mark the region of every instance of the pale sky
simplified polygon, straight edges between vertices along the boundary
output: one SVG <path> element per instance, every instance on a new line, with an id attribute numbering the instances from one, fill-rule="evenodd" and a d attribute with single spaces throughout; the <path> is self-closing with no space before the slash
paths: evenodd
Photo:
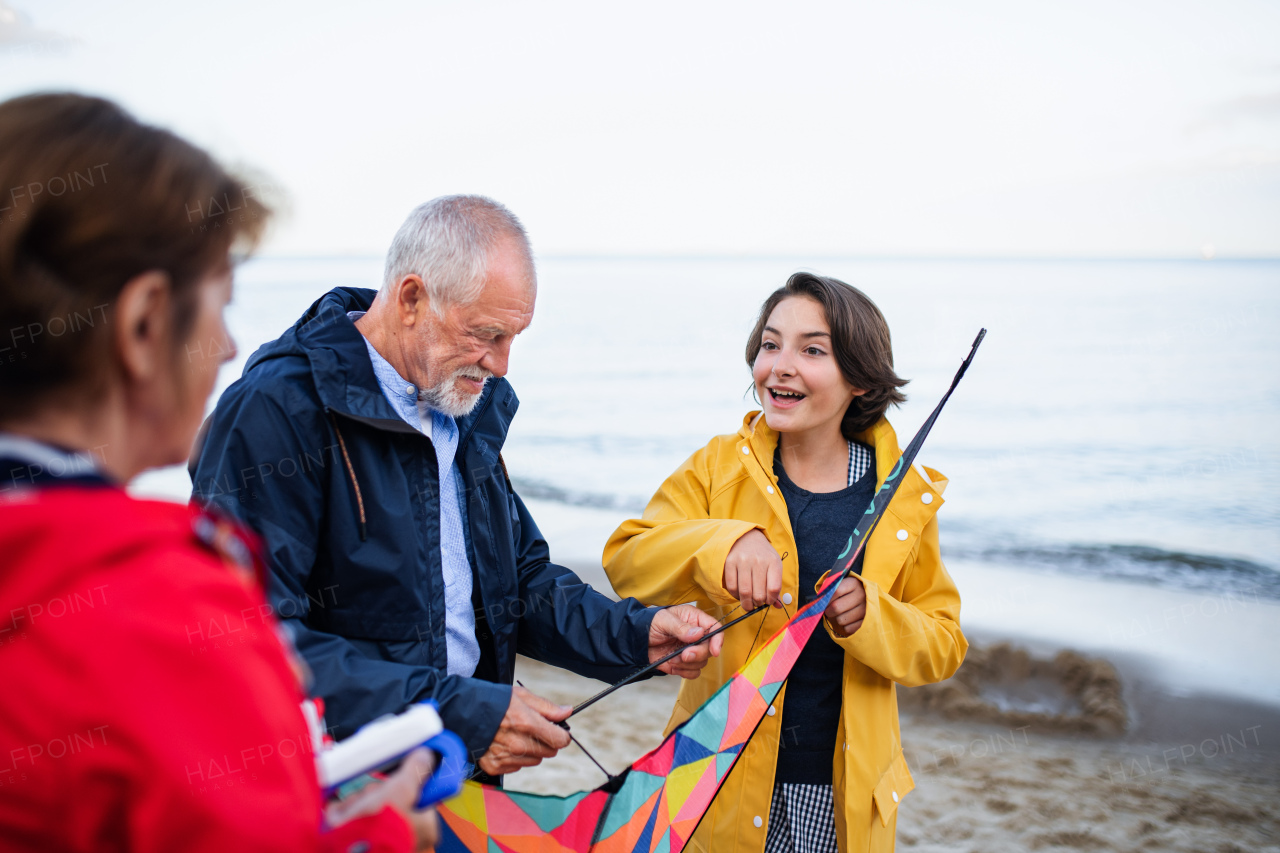
<path id="1" fill-rule="evenodd" d="M 1236 0 L 1137 2 L 668 3 L 468 2 L 293 3 L 240 0 L 214 3 L 0 0 L 0 96 L 66 88 L 113 97 L 145 120 L 173 128 L 228 162 L 253 166 L 286 192 L 291 210 L 266 247 L 268 254 L 380 254 L 412 206 L 444 192 L 480 192 L 505 202 L 524 220 L 539 254 L 731 254 L 1199 257 L 1208 245 L 1218 257 L 1280 256 L 1280 3 Z"/>

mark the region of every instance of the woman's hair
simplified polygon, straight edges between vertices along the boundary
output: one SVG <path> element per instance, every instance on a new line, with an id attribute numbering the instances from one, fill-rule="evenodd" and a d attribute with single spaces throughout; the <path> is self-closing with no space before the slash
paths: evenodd
<path id="1" fill-rule="evenodd" d="M 774 309 L 785 299 L 792 297 L 808 297 L 820 303 L 830 330 L 833 352 L 844 379 L 857 389 L 865 389 L 867 393 L 853 398 L 841 421 L 841 432 L 849 441 L 878 422 L 890 405 L 901 405 L 907 398 L 899 389 L 910 381 L 898 376 L 894 370 L 890 332 L 886 321 L 877 306 L 861 291 L 837 279 L 799 272 L 792 275 L 784 286 L 772 293 L 763 304 L 746 346 L 747 365 L 752 367 L 761 348 L 764 328 Z"/>
<path id="2" fill-rule="evenodd" d="M 104 387 L 108 330 L 119 293 L 129 280 L 150 270 L 167 273 L 173 293 L 175 346 L 188 336 L 195 315 L 197 283 L 224 261 L 230 251 L 249 251 L 261 236 L 271 212 L 245 183 L 231 176 L 205 152 L 165 130 L 142 124 L 111 101 L 72 94 L 37 94 L 0 102 L 0 421 L 30 413 L 50 398 L 71 389 L 93 395 Z"/>

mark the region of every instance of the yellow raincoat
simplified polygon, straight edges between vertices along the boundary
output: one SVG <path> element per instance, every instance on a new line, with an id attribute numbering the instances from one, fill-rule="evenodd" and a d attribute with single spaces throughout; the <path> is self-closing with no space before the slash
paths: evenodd
<path id="1" fill-rule="evenodd" d="M 960 595 L 940 559 L 936 518 L 947 481 L 934 470 L 911 468 L 868 542 L 861 576 L 867 599 L 865 622 L 851 637 L 834 640 L 845 649 L 841 720 L 832 760 L 840 853 L 893 850 L 898 803 L 914 786 L 901 747 L 894 682 L 910 686 L 946 680 L 960 666 L 968 646 L 959 626 Z M 738 433 L 714 438 L 679 467 L 652 498 L 642 518 L 623 522 L 606 543 L 603 565 L 617 593 L 655 606 L 697 601 L 704 607 L 727 610 L 737 603 L 723 589 L 723 565 L 730 548 L 745 532 L 758 527 L 783 558 L 782 592 L 799 601 L 797 546 L 772 466 L 778 436 L 756 412 L 747 415 Z M 719 853 L 763 853 L 786 688 L 773 703 L 777 712 L 765 717 L 686 849 Z M 783 609 L 769 609 L 757 643 L 758 616 L 726 632 L 722 656 L 711 661 L 698 679 L 684 681 L 667 732 L 679 725 L 741 667 L 754 643 L 757 648 L 789 618 Z M 901 454 L 895 434 L 884 418 L 858 438 L 875 448 L 877 481 L 882 484 Z"/>

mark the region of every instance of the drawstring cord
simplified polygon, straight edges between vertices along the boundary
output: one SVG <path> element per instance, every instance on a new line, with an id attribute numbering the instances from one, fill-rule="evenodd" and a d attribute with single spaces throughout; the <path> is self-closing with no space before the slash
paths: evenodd
<path id="1" fill-rule="evenodd" d="M 348 453 L 344 438 L 339 428 L 335 415 L 330 410 L 329 415 L 334 428 L 345 464 L 346 469 L 353 485 L 356 498 L 359 520 L 359 535 L 361 541 L 366 541 L 367 535 L 366 515 L 359 483 Z"/>

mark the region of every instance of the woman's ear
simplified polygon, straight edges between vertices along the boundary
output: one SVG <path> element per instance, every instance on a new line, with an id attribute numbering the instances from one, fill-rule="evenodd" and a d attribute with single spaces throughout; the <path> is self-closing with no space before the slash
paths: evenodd
<path id="1" fill-rule="evenodd" d="M 127 383 L 152 380 L 172 362 L 172 345 L 173 327 L 172 302 L 173 296 L 169 275 L 160 271 L 148 271 L 132 278 L 125 284 L 115 305 L 115 323 L 112 335 L 113 344 Z"/>

